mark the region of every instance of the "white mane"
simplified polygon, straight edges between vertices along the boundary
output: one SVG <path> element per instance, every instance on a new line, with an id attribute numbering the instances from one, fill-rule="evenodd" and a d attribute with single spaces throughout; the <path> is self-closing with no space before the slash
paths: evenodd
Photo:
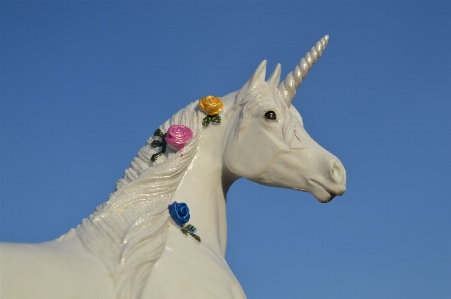
<path id="1" fill-rule="evenodd" d="M 193 102 L 177 113 L 159 128 L 165 133 L 171 125 L 182 124 L 193 130 L 193 140 L 183 148 L 183 159 L 179 151 L 175 153 L 168 148 L 167 152 L 155 162 L 150 162 L 151 155 L 158 151 L 149 146 L 154 138 L 150 138 L 131 163 L 131 167 L 125 171 L 125 176 L 117 182 L 116 187 L 117 191 L 111 194 L 107 202 L 97 207 L 95 211 L 76 228 L 60 238 L 62 240 L 70 238 L 77 234 L 86 248 L 103 262 L 113 275 L 118 287 L 117 298 L 137 298 L 142 291 L 153 265 L 161 255 L 166 243 L 168 223 L 168 217 L 167 208 L 182 178 L 192 161 L 197 151 L 202 125 L 203 114 L 199 111 L 197 102 Z M 110 244 L 109 248 L 103 245 Z"/>

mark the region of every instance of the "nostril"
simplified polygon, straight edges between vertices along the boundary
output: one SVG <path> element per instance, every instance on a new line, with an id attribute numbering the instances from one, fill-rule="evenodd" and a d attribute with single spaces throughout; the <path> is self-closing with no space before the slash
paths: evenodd
<path id="1" fill-rule="evenodd" d="M 335 162 L 333 165 L 332 170 L 332 177 L 335 182 L 341 184 L 343 180 L 344 171 L 344 167 L 339 162 Z"/>

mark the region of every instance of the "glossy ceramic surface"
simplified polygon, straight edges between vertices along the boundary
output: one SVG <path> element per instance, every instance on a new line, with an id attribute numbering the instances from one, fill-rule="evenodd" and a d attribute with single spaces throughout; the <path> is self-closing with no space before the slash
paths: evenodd
<path id="1" fill-rule="evenodd" d="M 289 188 L 309 192 L 320 202 L 326 202 L 345 192 L 346 174 L 343 166 L 338 159 L 315 142 L 305 131 L 301 116 L 292 104 L 297 89 L 328 43 L 328 36 L 324 36 L 306 55 L 285 80 L 280 82 L 280 64 L 266 81 L 266 61 L 262 62 L 241 89 L 219 98 L 222 104 L 215 100 L 203 100 L 201 109 L 198 101 L 191 103 L 158 128 L 165 133 L 173 126 L 183 125 L 192 131 L 192 136 L 180 143 L 171 140 L 176 146 L 169 146 L 162 152 L 162 136 L 152 136 L 131 163 L 123 178 L 118 181 L 114 193 L 76 228 L 54 241 L 38 244 L 0 244 L 1 280 L 0 297 L 4 299 L 47 298 L 99 299 L 108 298 L 245 298 L 245 294 L 224 258 L 227 240 L 226 199 L 228 188 L 241 176 L 261 184 Z M 170 216 L 168 206 L 175 201 L 189 205 L 190 221 L 196 226 L 201 242 L 181 232 L 180 227 Z M 220 117 L 220 122 L 212 121 L 205 125 L 207 113 Z M 152 156 L 160 152 L 160 156 L 152 162 Z"/>

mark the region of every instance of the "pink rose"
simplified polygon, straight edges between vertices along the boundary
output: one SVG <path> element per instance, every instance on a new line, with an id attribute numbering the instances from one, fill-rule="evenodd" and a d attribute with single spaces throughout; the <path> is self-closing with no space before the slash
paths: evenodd
<path id="1" fill-rule="evenodd" d="M 165 138 L 166 142 L 171 146 L 176 149 L 179 150 L 183 149 L 183 148 L 187 142 L 191 140 L 193 136 L 193 133 L 191 129 L 183 125 L 173 125 L 171 126 L 170 126 L 167 132 L 167 136 Z"/>

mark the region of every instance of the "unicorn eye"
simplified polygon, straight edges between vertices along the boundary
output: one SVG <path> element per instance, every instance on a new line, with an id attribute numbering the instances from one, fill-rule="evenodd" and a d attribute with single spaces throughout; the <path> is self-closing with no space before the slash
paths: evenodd
<path id="1" fill-rule="evenodd" d="M 277 116 L 276 118 L 276 113 L 274 111 L 270 110 L 266 112 L 264 116 L 265 116 L 266 119 L 274 121 L 275 119 L 276 121 Z"/>

